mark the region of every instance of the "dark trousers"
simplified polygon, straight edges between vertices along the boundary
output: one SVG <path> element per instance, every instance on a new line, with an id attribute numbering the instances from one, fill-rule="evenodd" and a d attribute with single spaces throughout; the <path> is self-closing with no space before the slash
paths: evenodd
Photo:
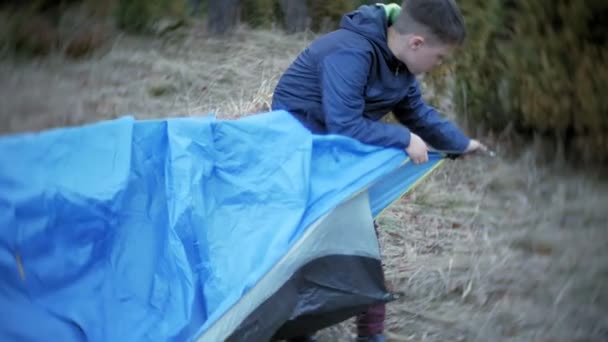
<path id="1" fill-rule="evenodd" d="M 382 303 L 371 307 L 366 311 L 356 316 L 357 335 L 361 337 L 366 336 L 370 336 L 383 333 L 384 327 L 384 323 L 386 315 L 386 304 Z"/>

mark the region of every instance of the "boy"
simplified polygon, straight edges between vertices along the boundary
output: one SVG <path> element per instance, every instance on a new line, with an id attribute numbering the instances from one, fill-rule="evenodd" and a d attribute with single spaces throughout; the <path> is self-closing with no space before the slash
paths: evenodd
<path id="1" fill-rule="evenodd" d="M 280 79 L 274 93 L 272 106 L 273 110 L 283 109 L 288 111 L 313 132 L 346 135 L 367 144 L 405 149 L 411 160 L 416 164 L 428 161 L 428 150 L 427 143 L 435 149 L 461 153 L 469 153 L 486 148 L 477 141 L 466 137 L 456 125 L 441 118 L 436 110 L 423 102 L 415 75 L 426 72 L 438 65 L 455 49 L 463 44 L 466 34 L 462 16 L 454 0 L 406 0 L 401 4 L 362 6 L 357 10 L 344 16 L 339 29 L 317 39 L 301 53 Z M 357 316 L 358 341 L 385 341 L 382 332 L 386 306 L 380 304 Z M 381 118 L 392 111 L 402 125 L 379 122 Z"/>

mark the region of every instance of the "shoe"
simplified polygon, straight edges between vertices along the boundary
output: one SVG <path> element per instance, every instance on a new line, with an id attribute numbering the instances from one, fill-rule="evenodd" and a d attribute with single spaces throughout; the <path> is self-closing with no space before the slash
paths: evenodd
<path id="1" fill-rule="evenodd" d="M 386 342 L 386 339 L 384 335 L 382 334 L 376 334 L 374 335 L 362 337 L 357 337 L 356 342 Z"/>

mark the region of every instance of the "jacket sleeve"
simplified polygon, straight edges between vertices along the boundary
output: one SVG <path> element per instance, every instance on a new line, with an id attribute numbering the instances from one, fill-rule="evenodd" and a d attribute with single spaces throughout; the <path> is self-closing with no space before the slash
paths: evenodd
<path id="1" fill-rule="evenodd" d="M 463 152 L 468 146 L 470 139 L 452 122 L 441 117 L 435 109 L 424 102 L 422 98 L 420 89 L 417 80 L 410 87 L 407 95 L 396 107 L 393 111 L 397 119 L 434 148 L 441 150 L 456 152 Z"/>
<path id="2" fill-rule="evenodd" d="M 363 116 L 365 104 L 364 93 L 371 62 L 371 55 L 360 51 L 342 50 L 326 56 L 321 62 L 319 68 L 322 97 L 322 107 L 328 133 L 343 135 L 356 139 L 366 144 L 388 147 L 405 148 L 409 146 L 410 136 L 409 130 L 402 125 L 379 122 L 368 119 Z"/>

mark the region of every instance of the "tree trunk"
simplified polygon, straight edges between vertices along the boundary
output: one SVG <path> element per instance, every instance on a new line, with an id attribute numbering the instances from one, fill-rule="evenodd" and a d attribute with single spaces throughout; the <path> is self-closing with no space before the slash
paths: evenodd
<path id="1" fill-rule="evenodd" d="M 308 9 L 306 1 L 300 0 L 281 0 L 280 3 L 283 14 L 286 29 L 288 33 L 292 33 L 299 32 L 303 31 L 309 27 L 310 18 Z"/>
<path id="2" fill-rule="evenodd" d="M 238 18 L 238 9 L 240 0 L 208 0 L 208 29 L 211 34 L 216 35 L 222 35 L 228 33 L 233 30 L 236 25 Z"/>

